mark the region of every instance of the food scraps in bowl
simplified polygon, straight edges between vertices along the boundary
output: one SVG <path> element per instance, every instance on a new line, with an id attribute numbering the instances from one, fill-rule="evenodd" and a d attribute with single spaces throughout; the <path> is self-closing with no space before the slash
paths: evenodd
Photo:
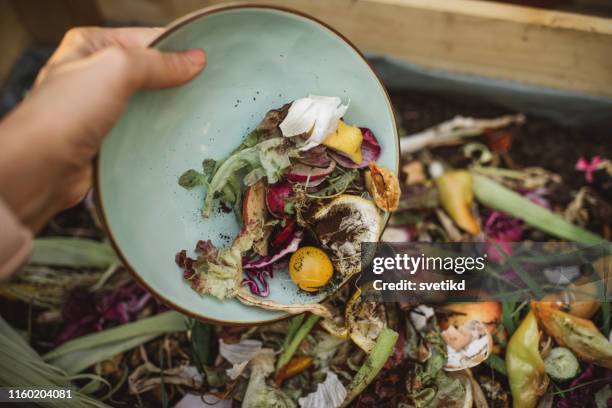
<path id="1" fill-rule="evenodd" d="M 383 213 L 394 211 L 399 205 L 400 189 L 397 175 L 376 163 L 382 148 L 370 128 L 353 126 L 342 119 L 349 106 L 336 97 L 310 95 L 268 112 L 260 123 L 227 158 L 220 160 L 205 159 L 201 170 L 188 169 L 179 178 L 179 184 L 187 189 L 202 188 L 206 190 L 201 216 L 208 218 L 216 201 L 233 210 L 241 230 L 229 247 L 217 248 L 208 240 L 199 240 L 195 247 L 196 258 L 189 257 L 184 249 L 176 253 L 176 263 L 183 271 L 183 277 L 196 292 L 222 299 L 235 297 L 244 303 L 268 309 L 299 313 L 307 311 L 326 316 L 330 313 L 321 305 L 281 304 L 264 299 L 271 293 L 267 280 L 273 278 L 275 270 L 289 266 L 289 275 L 300 291 L 317 292 L 337 282 L 343 282 L 360 270 L 361 242 L 377 242 L 383 228 Z"/>

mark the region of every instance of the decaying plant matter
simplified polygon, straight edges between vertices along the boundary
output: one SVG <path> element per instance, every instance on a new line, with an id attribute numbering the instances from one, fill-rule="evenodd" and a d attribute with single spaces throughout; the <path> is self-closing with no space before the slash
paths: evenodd
<path id="1" fill-rule="evenodd" d="M 406 109 L 403 124 L 412 135 L 402 137 L 402 177 L 398 181 L 374 164 L 364 163 L 362 168 L 330 169 L 330 161 L 348 164 L 381 153 L 372 132 L 361 127 L 362 151 L 346 148 L 340 157 L 334 148 L 320 148 L 300 156 L 301 163 L 325 174 L 325 183 L 315 187 L 316 177 L 290 184 L 276 183 L 267 192 L 257 187 L 263 173 L 251 170 L 245 180 L 251 190 L 240 199 L 227 189 L 220 194 L 232 202 L 246 202 L 245 207 L 233 209 L 263 233 L 247 237 L 257 256 L 246 262 L 244 281 L 223 279 L 225 269 L 244 263 L 239 250 L 220 253 L 205 241 L 198 242 L 198 265 L 216 272 L 199 280 L 186 256 L 177 258 L 191 284 L 219 295 L 237 295 L 244 303 L 291 312 L 289 320 L 258 327 L 222 327 L 191 320 L 165 308 L 132 281 L 106 242 L 89 239 L 45 238 L 36 242 L 33 260 L 13 281 L 0 286 L 2 301 L 28 313 L 5 316 L 19 333 L 0 320 L 0 377 L 8 385 L 13 378 L 30 378 L 32 388 L 73 385 L 80 401 L 94 406 L 157 406 L 189 408 L 208 404 L 217 407 L 446 407 L 606 407 L 612 403 L 611 307 L 604 296 L 610 292 L 610 256 L 601 258 L 588 270 L 575 272 L 561 291 L 541 294 L 535 302 L 518 295 L 517 285 L 536 292 L 552 271 L 507 269 L 496 274 L 503 297 L 461 303 L 381 302 L 365 296 L 366 288 L 348 284 L 320 305 L 278 305 L 265 300 L 269 279 L 277 279 L 269 266 L 296 249 L 303 236 L 295 232 L 318 227 L 323 245 L 327 241 L 336 269 L 342 268 L 342 249 L 329 238 L 334 231 L 322 229 L 328 218 L 316 203 L 322 200 L 343 208 L 343 195 L 368 192 L 377 208 L 393 213 L 382 239 L 395 242 L 486 243 L 490 257 L 504 260 L 512 251 L 514 242 L 550 242 L 550 246 L 579 242 L 596 246 L 612 238 L 610 201 L 612 173 L 608 153 L 595 157 L 569 147 L 560 161 L 569 167 L 565 172 L 554 162 L 529 162 L 514 148 L 534 139 L 522 135 L 535 119 L 513 114 L 484 119 L 415 116 L 414 109 Z M 246 155 L 287 115 L 287 106 L 268 114 L 251 140 L 237 150 L 256 161 L 260 158 Z M 210 183 L 214 162 L 182 178 L 183 185 Z M 89 231 L 77 230 L 80 236 L 101 238 L 95 225 Z M 66 235 L 62 225 L 50 227 L 50 235 Z M 349 279 L 355 265 L 345 265 Z M 341 130 L 357 137 L 356 128 Z M 23 341 L 25 333 L 34 350 Z M 292 177 L 301 177 L 298 166 Z"/>

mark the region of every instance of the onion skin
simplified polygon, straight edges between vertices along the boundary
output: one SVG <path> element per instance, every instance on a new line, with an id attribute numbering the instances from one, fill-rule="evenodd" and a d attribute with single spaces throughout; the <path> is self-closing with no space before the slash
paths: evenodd
<path id="1" fill-rule="evenodd" d="M 327 148 L 323 145 L 319 145 L 307 151 L 303 152 L 297 161 L 305 165 L 313 167 L 325 168 L 330 165 L 331 159 L 327 153 Z"/>
<path id="2" fill-rule="evenodd" d="M 336 162 L 330 161 L 328 166 L 325 168 L 312 167 L 297 163 L 288 168 L 285 175 L 288 180 L 294 182 L 306 182 L 307 180 L 314 181 L 325 178 L 326 177 L 333 172 L 336 166 Z"/>

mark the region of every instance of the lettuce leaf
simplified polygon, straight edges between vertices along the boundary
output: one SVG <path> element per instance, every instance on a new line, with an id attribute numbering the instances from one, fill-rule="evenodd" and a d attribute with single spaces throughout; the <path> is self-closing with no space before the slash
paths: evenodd
<path id="1" fill-rule="evenodd" d="M 243 401 L 242 408 L 295 408 L 296 404 L 281 389 L 271 386 L 266 383 L 266 377 L 270 375 L 274 370 L 275 355 L 273 349 L 262 349 L 258 355 L 251 360 L 251 373 Z"/>
<path id="2" fill-rule="evenodd" d="M 258 168 L 262 169 L 269 183 L 274 183 L 278 181 L 282 171 L 290 165 L 290 157 L 296 154 L 297 150 L 283 138 L 278 137 L 262 141 L 252 147 L 245 148 L 236 152 L 226 159 L 217 169 L 208 186 L 202 211 L 203 217 L 209 217 L 215 196 L 221 196 L 226 203 L 233 204 L 239 201 L 240 194 L 236 187 L 243 178 L 244 172 L 249 173 Z"/>
<path id="3" fill-rule="evenodd" d="M 195 270 L 198 275 L 198 280 L 197 291 L 201 294 L 208 294 L 216 297 L 222 300 L 226 298 L 234 297 L 236 290 L 240 287 L 240 283 L 242 276 L 242 254 L 251 248 L 254 241 L 258 239 L 263 232 L 261 226 L 256 223 L 247 225 L 235 239 L 230 247 L 219 249 L 213 247 L 200 255 L 194 264 Z"/>
<path id="4" fill-rule="evenodd" d="M 217 164 L 215 160 L 211 159 L 205 159 L 202 164 L 202 172 L 192 169 L 185 171 L 179 178 L 178 184 L 187 189 L 193 188 L 199 185 L 206 186 L 212 177 L 214 173 Z"/>

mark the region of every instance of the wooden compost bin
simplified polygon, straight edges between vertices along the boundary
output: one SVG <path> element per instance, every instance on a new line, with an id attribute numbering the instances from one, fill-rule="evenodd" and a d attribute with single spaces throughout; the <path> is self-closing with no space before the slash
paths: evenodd
<path id="1" fill-rule="evenodd" d="M 571 13 L 471 0 L 268 0 L 249 2 L 271 4 L 294 8 L 313 15 L 337 29 L 367 53 L 387 56 L 425 68 L 544 87 L 556 90 L 597 97 L 612 98 L 612 19 Z M 53 43 L 71 26 L 98 23 L 104 21 L 130 22 L 163 25 L 175 18 L 200 8 L 227 2 L 222 0 L 54 0 L 42 2 L 33 0 L 6 0 L 0 6 L 0 33 L 4 55 L 0 64 L 0 79 L 4 79 L 10 67 L 23 48 L 33 43 Z"/>

